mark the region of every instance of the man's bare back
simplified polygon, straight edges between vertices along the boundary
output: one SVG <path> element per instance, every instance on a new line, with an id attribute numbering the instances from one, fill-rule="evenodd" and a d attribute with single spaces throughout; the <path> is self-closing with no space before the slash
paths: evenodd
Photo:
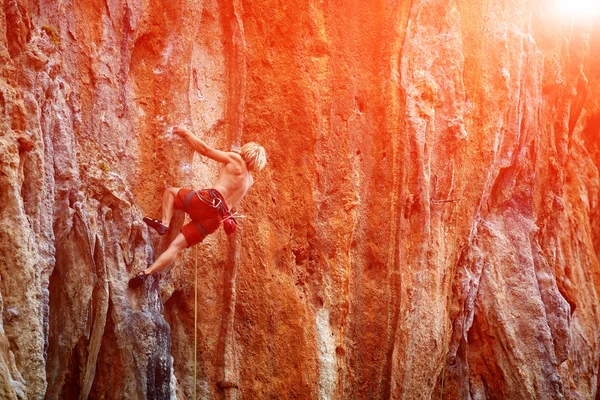
<path id="1" fill-rule="evenodd" d="M 226 164 L 221 171 L 219 177 L 212 187 L 220 192 L 223 196 L 227 205 L 230 209 L 236 207 L 245 195 L 254 182 L 252 175 L 247 169 L 246 163 L 243 160 L 238 154 L 231 152 L 229 154 L 233 161 Z"/>

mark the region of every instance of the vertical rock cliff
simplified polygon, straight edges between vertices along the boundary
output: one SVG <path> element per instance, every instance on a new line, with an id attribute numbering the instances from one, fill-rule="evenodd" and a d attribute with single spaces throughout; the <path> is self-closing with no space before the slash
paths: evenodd
<path id="1" fill-rule="evenodd" d="M 247 399 L 596 399 L 600 357 L 600 21 L 574 21 L 553 13 L 548 1 L 486 0 L 340 1 L 302 0 L 133 0 L 81 1 L 0 0 L 0 399 L 158 398 Z M 169 128 L 184 123 L 210 145 L 227 151 L 251 140 L 264 144 L 270 161 L 239 209 L 246 217 L 232 238 L 219 230 L 137 291 L 127 289 L 127 279 L 153 261 L 170 244 L 185 216 L 178 215 L 169 234 L 159 237 L 142 223 L 142 215 L 159 216 L 162 192 L 167 186 L 208 187 L 219 170 L 218 164 L 194 154 Z"/>

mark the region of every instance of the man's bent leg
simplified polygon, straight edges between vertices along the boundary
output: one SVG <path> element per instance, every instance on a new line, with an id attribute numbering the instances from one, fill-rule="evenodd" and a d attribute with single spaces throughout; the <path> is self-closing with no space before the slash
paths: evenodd
<path id="1" fill-rule="evenodd" d="M 170 222 L 174 212 L 175 204 L 175 198 L 180 188 L 170 187 L 165 190 L 163 194 L 162 207 L 162 219 L 158 220 L 145 216 L 143 220 L 147 225 L 156 230 L 159 235 L 164 235 L 169 229 Z"/>
<path id="2" fill-rule="evenodd" d="M 171 243 L 166 251 L 162 253 L 156 261 L 148 268 L 143 272 L 147 274 L 151 274 L 162 270 L 174 261 L 176 257 L 180 252 L 186 248 L 188 244 L 185 238 L 182 233 L 179 233 L 172 243 Z"/>
<path id="3" fill-rule="evenodd" d="M 175 187 L 170 187 L 165 190 L 163 194 L 162 209 L 162 223 L 168 227 L 174 213 L 174 209 L 175 197 L 180 189 L 181 188 Z"/>

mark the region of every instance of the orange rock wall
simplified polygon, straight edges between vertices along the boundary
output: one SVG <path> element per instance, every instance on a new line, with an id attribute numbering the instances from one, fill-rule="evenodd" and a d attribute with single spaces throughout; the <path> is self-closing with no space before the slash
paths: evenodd
<path id="1" fill-rule="evenodd" d="M 548 1 L 455 1 L 177 0 L 38 1 L 0 0 L 0 398 L 194 398 L 214 399 L 400 399 L 591 399 L 597 397 L 600 357 L 600 21 L 577 23 L 551 13 Z M 162 191 L 169 186 L 209 187 L 220 166 L 194 154 L 169 128 L 184 123 L 211 146 L 226 150 L 254 140 L 265 146 L 269 161 L 238 211 L 247 216 L 232 238 L 219 231 L 179 257 L 172 267 L 135 292 L 127 289 L 127 278 L 154 260 L 174 237 L 185 216 L 177 214 L 172 232 L 160 238 L 140 221 L 143 215 L 159 216 Z"/>

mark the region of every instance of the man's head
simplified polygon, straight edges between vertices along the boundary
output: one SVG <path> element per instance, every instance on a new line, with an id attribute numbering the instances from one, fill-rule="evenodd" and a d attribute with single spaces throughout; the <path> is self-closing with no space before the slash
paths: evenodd
<path id="1" fill-rule="evenodd" d="M 265 166 L 267 162 L 266 153 L 263 147 L 258 144 L 254 142 L 248 142 L 241 148 L 240 153 L 241 156 L 246 163 L 247 167 L 249 171 L 258 171 L 262 170 Z"/>

